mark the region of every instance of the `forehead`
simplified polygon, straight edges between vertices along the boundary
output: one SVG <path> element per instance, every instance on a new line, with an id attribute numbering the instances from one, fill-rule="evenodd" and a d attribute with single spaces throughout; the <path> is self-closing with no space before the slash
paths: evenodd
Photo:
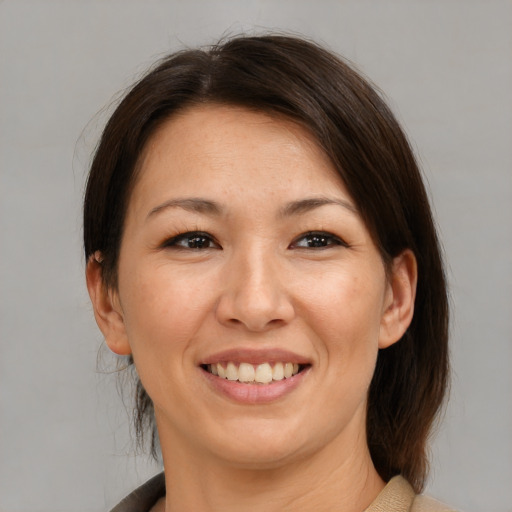
<path id="1" fill-rule="evenodd" d="M 138 177 L 134 192 L 137 200 L 141 196 L 156 195 L 155 201 L 170 193 L 175 195 L 190 194 L 193 187 L 195 195 L 214 194 L 224 196 L 226 200 L 234 199 L 234 195 L 249 195 L 262 191 L 269 195 L 301 195 L 307 189 L 312 193 L 324 194 L 334 189 L 347 196 L 342 180 L 330 160 L 310 133 L 303 127 L 288 119 L 233 106 L 209 105 L 186 109 L 162 124 L 151 137 L 145 147 L 138 164 Z"/>

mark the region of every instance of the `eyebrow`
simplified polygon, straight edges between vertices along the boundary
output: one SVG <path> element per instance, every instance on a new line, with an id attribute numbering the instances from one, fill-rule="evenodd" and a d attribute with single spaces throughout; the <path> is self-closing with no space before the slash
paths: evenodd
<path id="1" fill-rule="evenodd" d="M 223 211 L 222 207 L 215 201 L 199 198 L 175 198 L 164 202 L 151 209 L 147 216 L 147 219 L 169 208 L 180 208 L 191 212 L 217 216 L 221 215 Z M 290 202 L 280 209 L 279 217 L 287 217 L 304 214 L 314 209 L 327 205 L 335 205 L 343 207 L 353 213 L 358 213 L 356 208 L 349 202 L 337 198 L 321 197 L 313 197 Z"/>
<path id="2" fill-rule="evenodd" d="M 327 205 L 335 205 L 340 206 L 356 214 L 358 213 L 357 209 L 349 202 L 338 198 L 320 197 L 313 198 L 308 198 L 295 201 L 289 203 L 282 208 L 279 216 L 286 217 L 303 214 L 317 208 Z"/>
<path id="3" fill-rule="evenodd" d="M 180 208 L 192 212 L 206 214 L 214 216 L 219 216 L 222 212 L 222 207 L 217 203 L 210 200 L 199 198 L 176 198 L 164 202 L 150 210 L 147 216 L 147 219 L 166 209 L 173 208 Z"/>

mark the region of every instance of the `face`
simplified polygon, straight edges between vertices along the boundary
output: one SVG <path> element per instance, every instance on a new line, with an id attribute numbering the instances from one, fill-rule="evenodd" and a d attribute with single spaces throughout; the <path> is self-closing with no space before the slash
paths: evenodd
<path id="1" fill-rule="evenodd" d="M 130 199 L 120 251 L 117 290 L 109 295 L 113 309 L 104 315 L 111 323 L 102 326 L 108 344 L 117 353 L 132 353 L 141 381 L 153 401 L 162 445 L 249 467 L 270 466 L 314 454 L 332 445 L 347 450 L 365 436 L 366 401 L 379 347 L 385 347 L 400 337 L 389 325 L 397 318 L 395 285 L 388 280 L 379 254 L 349 194 L 333 166 L 305 130 L 291 122 L 237 108 L 210 106 L 193 108 L 166 122 L 150 140 L 141 158 L 139 176 Z"/>

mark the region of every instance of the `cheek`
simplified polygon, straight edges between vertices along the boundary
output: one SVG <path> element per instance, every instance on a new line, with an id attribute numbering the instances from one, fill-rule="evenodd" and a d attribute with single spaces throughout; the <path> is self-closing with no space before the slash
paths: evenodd
<path id="1" fill-rule="evenodd" d="M 126 280 L 126 286 L 121 291 L 122 305 L 127 335 L 134 352 L 142 348 L 146 349 L 152 347 L 159 348 L 153 355 L 158 358 L 163 352 L 176 350 L 193 337 L 209 310 L 208 304 L 212 302 L 212 297 L 207 292 L 209 288 L 203 280 L 188 279 L 180 272 L 174 271 L 168 266 L 163 265 L 155 268 L 140 269 L 128 274 L 130 278 Z"/>
<path id="2" fill-rule="evenodd" d="M 322 273 L 321 277 L 303 282 L 302 296 L 304 297 L 304 309 L 319 328 L 328 335 L 328 339 L 343 341 L 344 335 L 346 343 L 350 340 L 356 342 L 358 337 L 377 340 L 382 312 L 382 291 L 378 280 L 356 273 L 333 271 Z"/>
<path id="3" fill-rule="evenodd" d="M 354 272 L 334 272 L 322 274 L 324 278 L 310 281 L 308 288 L 307 298 L 303 305 L 304 315 L 306 315 L 308 327 L 312 332 L 322 368 L 322 373 L 328 377 L 328 386 L 336 391 L 331 397 L 334 402 L 349 403 L 352 399 L 355 405 L 366 397 L 367 389 L 373 376 L 377 356 L 382 304 L 381 287 L 375 284 L 381 282 L 375 279 L 368 279 L 367 275 Z"/>
<path id="4" fill-rule="evenodd" d="M 144 387 L 156 406 L 166 402 L 172 394 L 172 401 L 180 404 L 180 383 L 186 381 L 191 362 L 190 351 L 194 349 L 194 341 L 210 309 L 209 304 L 212 298 L 206 294 L 203 280 L 196 281 L 174 272 L 167 266 L 158 266 L 146 269 L 140 267 L 132 272 L 125 274 L 124 288 L 120 288 L 126 332 L 131 347 L 136 368 Z"/>

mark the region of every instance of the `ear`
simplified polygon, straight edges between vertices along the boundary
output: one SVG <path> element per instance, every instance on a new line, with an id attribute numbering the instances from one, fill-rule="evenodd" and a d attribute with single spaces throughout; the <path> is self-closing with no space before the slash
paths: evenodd
<path id="1" fill-rule="evenodd" d="M 96 321 L 105 339 L 107 346 L 115 353 L 119 355 L 127 355 L 131 354 L 131 350 L 126 333 L 122 310 L 119 303 L 118 295 L 116 291 L 108 288 L 105 284 L 102 276 L 101 255 L 97 252 L 89 258 L 86 269 L 86 281 L 89 294 L 93 307 Z"/>
<path id="2" fill-rule="evenodd" d="M 388 280 L 388 284 L 381 323 L 379 342 L 379 348 L 386 348 L 398 341 L 403 335 L 409 326 L 413 318 L 417 281 L 417 264 L 416 259 L 412 251 L 408 249 L 393 259 Z"/>

